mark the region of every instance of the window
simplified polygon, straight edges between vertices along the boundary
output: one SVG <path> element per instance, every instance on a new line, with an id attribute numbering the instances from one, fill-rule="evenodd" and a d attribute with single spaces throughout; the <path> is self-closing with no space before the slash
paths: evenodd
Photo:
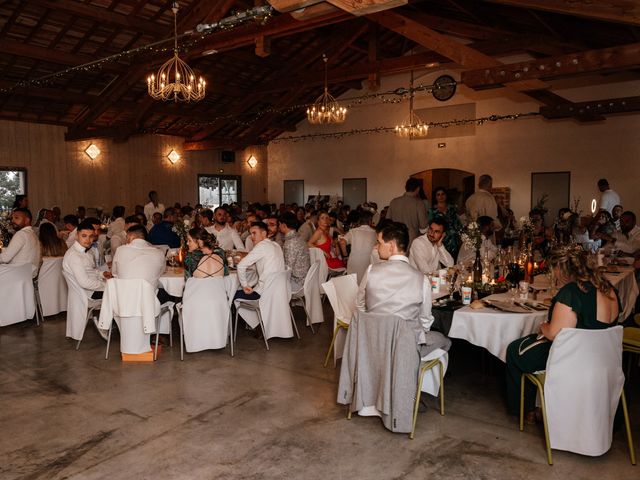
<path id="1" fill-rule="evenodd" d="M 0 211 L 6 211 L 12 208 L 16 195 L 22 194 L 26 194 L 26 169 L 14 167 L 0 167 Z"/>
<path id="2" fill-rule="evenodd" d="M 241 203 L 241 176 L 235 176 L 215 175 L 201 174 L 198 177 L 198 201 L 202 206 L 214 209 L 222 204 Z"/>

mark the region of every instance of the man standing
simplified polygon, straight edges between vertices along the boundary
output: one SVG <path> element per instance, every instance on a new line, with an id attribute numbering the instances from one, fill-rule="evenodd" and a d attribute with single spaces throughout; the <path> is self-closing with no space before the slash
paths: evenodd
<path id="1" fill-rule="evenodd" d="M 358 309 L 367 312 L 400 316 L 410 323 L 423 356 L 438 348 L 449 349 L 451 341 L 440 333 L 429 331 L 434 319 L 431 313 L 431 286 L 429 280 L 420 272 L 410 265 L 406 253 L 409 238 L 406 226 L 397 222 L 388 222 L 377 234 L 377 245 L 380 258 L 387 261 L 370 265 L 364 275 L 359 287 L 357 302 Z"/>
<path id="2" fill-rule="evenodd" d="M 153 246 L 146 241 L 147 235 L 146 229 L 141 225 L 133 225 L 126 231 L 127 244 L 118 248 L 113 260 L 112 271 L 113 275 L 119 278 L 128 279 L 143 279 L 148 281 L 154 288 L 158 289 L 160 285 L 158 280 L 165 270 L 165 258 L 161 250 Z M 158 292 L 158 298 L 162 304 L 169 299 L 166 292 L 160 289 Z"/>
<path id="3" fill-rule="evenodd" d="M 409 235 L 409 242 L 408 246 L 410 246 L 414 239 L 420 235 L 420 231 L 426 229 L 428 224 L 428 217 L 426 207 L 424 203 L 419 197 L 419 192 L 422 185 L 422 179 L 410 178 L 406 181 L 405 188 L 405 194 L 392 200 L 387 211 L 386 218 L 396 222 L 404 223 L 407 227 Z"/>
<path id="4" fill-rule="evenodd" d="M 254 222 L 250 228 L 250 232 L 254 247 L 237 265 L 238 278 L 242 289 L 237 292 L 234 298 L 253 300 L 259 299 L 261 294 L 264 290 L 266 278 L 271 274 L 285 270 L 285 264 L 282 250 L 278 244 L 267 239 L 267 226 L 262 222 Z M 254 265 L 257 276 L 257 283 L 253 284 L 250 283 L 247 270 Z"/>
<path id="5" fill-rule="evenodd" d="M 290 212 L 285 212 L 280 219 L 279 226 L 280 232 L 283 236 L 284 240 L 283 252 L 285 265 L 292 271 L 291 278 L 292 292 L 297 292 L 303 288 L 305 279 L 310 267 L 310 260 L 309 249 L 306 243 L 300 237 L 296 229 L 298 224 L 297 220 L 294 214 Z"/>
<path id="6" fill-rule="evenodd" d="M 148 222 L 150 222 L 153 214 L 157 212 L 164 215 L 165 207 L 162 203 L 159 203 L 158 192 L 151 190 L 148 195 L 150 200 L 151 201 L 144 206 L 144 214 Z"/>
<path id="7" fill-rule="evenodd" d="M 109 271 L 102 272 L 96 268 L 95 258 L 89 251 L 94 240 L 94 226 L 88 221 L 83 221 L 78 225 L 77 230 L 76 240 L 72 246 L 66 252 L 63 259 L 63 272 L 73 277 L 80 287 L 84 289 L 88 297 L 94 299 L 101 299 L 105 288 L 105 279 L 113 277 Z"/>
<path id="8" fill-rule="evenodd" d="M 218 244 L 223 250 L 244 250 L 244 245 L 237 231 L 227 224 L 227 218 L 228 212 L 224 207 L 220 206 L 215 209 L 213 213 L 215 223 L 214 224 L 212 230 L 206 230 L 215 236 Z"/>
<path id="9" fill-rule="evenodd" d="M 410 264 L 426 275 L 431 274 L 438 271 L 442 266 L 449 267 L 453 266 L 454 260 L 443 244 L 444 239 L 446 235 L 446 224 L 444 219 L 435 217 L 431 222 L 426 234 L 416 238 L 412 245 L 409 257 Z"/>
<path id="10" fill-rule="evenodd" d="M 599 205 L 599 210 L 606 210 L 609 214 L 613 214 L 613 208 L 617 205 L 621 204 L 620 196 L 615 191 L 611 189 L 607 180 L 603 178 L 597 182 L 598 188 L 601 193 Z"/>
<path id="11" fill-rule="evenodd" d="M 478 186 L 478 190 L 467 199 L 465 204 L 466 212 L 471 216 L 467 220 L 468 222 L 477 220 L 479 217 L 484 216 L 492 217 L 498 230 L 502 227 L 498 220 L 498 207 L 495 198 L 491 192 L 492 186 L 492 176 L 484 174 L 479 177 Z"/>
<path id="12" fill-rule="evenodd" d="M 0 263 L 9 264 L 20 264 L 29 263 L 33 265 L 34 269 L 34 274 L 38 271 L 41 261 L 40 242 L 31 225 L 32 215 L 28 209 L 24 208 L 18 208 L 12 212 L 11 221 L 16 231 L 8 245 L 0 253 Z"/>

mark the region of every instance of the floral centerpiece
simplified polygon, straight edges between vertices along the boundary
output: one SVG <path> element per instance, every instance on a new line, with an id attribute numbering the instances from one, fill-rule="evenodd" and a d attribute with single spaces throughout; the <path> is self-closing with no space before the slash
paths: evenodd
<path id="1" fill-rule="evenodd" d="M 11 226 L 10 215 L 4 214 L 0 214 L 0 248 L 7 246 L 12 237 L 12 230 Z"/>
<path id="2" fill-rule="evenodd" d="M 187 227 L 183 221 L 177 221 L 173 223 L 172 231 L 179 237 L 182 249 L 187 249 Z"/>
<path id="3" fill-rule="evenodd" d="M 482 235 L 477 222 L 472 220 L 467 226 L 462 229 L 461 233 L 461 237 L 462 243 L 467 249 L 477 251 L 475 250 L 479 250 L 482 244 Z"/>

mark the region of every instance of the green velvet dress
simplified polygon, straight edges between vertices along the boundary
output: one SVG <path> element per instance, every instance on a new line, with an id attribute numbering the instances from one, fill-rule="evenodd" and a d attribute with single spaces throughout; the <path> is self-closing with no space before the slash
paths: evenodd
<path id="1" fill-rule="evenodd" d="M 552 342 L 545 339 L 541 341 L 537 340 L 537 334 L 532 334 L 514 341 L 508 346 L 506 358 L 507 366 L 506 372 L 507 404 L 510 413 L 518 414 L 520 401 L 520 378 L 522 373 L 531 373 L 545 369 Z M 553 299 L 548 314 L 548 320 L 551 321 L 554 308 L 557 303 L 561 303 L 569 307 L 575 312 L 577 319 L 576 328 L 587 329 L 604 329 L 616 325 L 616 321 L 609 323 L 600 322 L 596 317 L 597 311 L 597 290 L 590 282 L 584 285 L 585 291 L 581 290 L 576 282 L 571 282 L 562 287 Z M 536 388 L 529 382 L 525 382 L 525 412 L 531 411 L 535 406 Z M 621 310 L 619 296 L 615 292 L 620 312 Z"/>

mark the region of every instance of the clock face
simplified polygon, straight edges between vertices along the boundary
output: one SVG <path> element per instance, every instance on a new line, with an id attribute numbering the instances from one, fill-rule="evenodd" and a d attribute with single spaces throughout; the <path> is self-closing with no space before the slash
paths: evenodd
<path id="1" fill-rule="evenodd" d="M 437 100 L 442 101 L 446 101 L 453 97 L 454 93 L 455 94 L 457 83 L 455 79 L 448 75 L 442 75 L 435 80 L 433 85 L 434 85 L 432 92 L 433 97 Z"/>

